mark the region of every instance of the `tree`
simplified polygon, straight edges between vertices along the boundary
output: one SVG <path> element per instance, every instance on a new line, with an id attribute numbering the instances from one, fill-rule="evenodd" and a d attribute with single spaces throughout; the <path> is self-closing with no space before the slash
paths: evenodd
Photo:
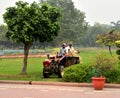
<path id="1" fill-rule="evenodd" d="M 47 42 L 52 40 L 57 36 L 60 29 L 60 22 L 59 24 L 58 19 L 60 16 L 61 15 L 59 9 L 55 7 L 51 7 L 50 5 L 46 4 L 41 4 L 41 5 L 34 2 L 33 3 L 29 5 L 27 2 L 19 1 L 17 3 L 16 1 L 16 6 L 11 7 L 7 8 L 7 10 L 4 14 L 3 16 L 4 20 L 8 27 L 8 31 L 6 33 L 7 38 L 10 39 L 10 38 L 14 41 L 19 43 L 23 43 L 24 45 L 24 58 L 22 72 L 24 74 L 26 74 L 27 66 L 27 59 L 29 52 L 29 50 L 33 42 L 39 40 L 41 42 Z"/>
<path id="2" fill-rule="evenodd" d="M 118 31 L 120 31 L 120 20 L 116 21 L 118 22 L 111 22 L 111 24 L 113 28 L 114 29 Z"/>
<path id="3" fill-rule="evenodd" d="M 115 32 L 113 31 L 115 30 L 112 30 L 108 33 L 102 34 L 98 34 L 97 37 L 97 41 L 96 42 L 101 44 L 105 46 L 108 46 L 109 50 L 109 51 L 112 57 L 111 47 L 115 45 L 115 41 L 119 40 L 120 38 L 120 34 Z"/>
<path id="4" fill-rule="evenodd" d="M 95 47 L 98 45 L 94 42 L 96 42 L 96 36 L 99 34 L 101 34 L 105 32 L 109 32 L 108 31 L 111 27 L 109 25 L 99 24 L 101 23 L 96 23 L 92 26 L 89 26 L 88 29 L 87 33 L 83 36 L 80 42 L 80 46 L 81 45 L 89 47 Z"/>
<path id="5" fill-rule="evenodd" d="M 85 14 L 86 13 L 82 12 L 74 7 L 74 2 L 73 4 L 72 0 L 43 0 L 42 1 L 43 3 L 43 1 L 49 3 L 50 5 L 59 7 L 60 10 L 61 8 L 62 14 L 62 19 L 58 20 L 61 22 L 61 32 L 57 37 L 55 40 L 55 42 L 61 43 L 64 42 L 70 42 L 70 41 L 72 42 L 79 43 L 81 36 L 86 33 L 88 24 L 85 20 Z M 39 0 L 40 2 L 41 0 Z"/>
<path id="6" fill-rule="evenodd" d="M 6 43 L 8 43 L 6 37 L 5 38 L 5 33 L 3 33 L 7 31 L 7 26 L 5 25 L 0 25 L 0 49 L 3 49 Z"/>
<path id="7" fill-rule="evenodd" d="M 7 29 L 7 26 L 4 25 L 0 25 L 0 41 L 5 41 L 4 31 L 5 33 Z"/>

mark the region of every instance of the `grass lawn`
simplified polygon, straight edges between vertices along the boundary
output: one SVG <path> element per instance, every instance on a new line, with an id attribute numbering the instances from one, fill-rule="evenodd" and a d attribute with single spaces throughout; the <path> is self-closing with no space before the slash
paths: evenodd
<path id="1" fill-rule="evenodd" d="M 0 59 L 0 80 L 22 80 L 37 81 L 61 81 L 61 79 L 57 78 L 58 77 L 54 75 L 47 79 L 44 79 L 42 75 L 42 70 L 43 66 L 42 63 L 45 58 L 29 58 L 28 60 L 27 73 L 26 75 L 22 75 L 21 72 L 23 64 L 23 58 L 9 58 L 7 59 Z M 89 64 L 89 63 L 93 61 L 96 54 L 102 51 L 99 49 L 83 49 L 82 51 L 81 49 L 80 55 L 82 58 L 83 63 Z M 111 55 L 108 52 L 108 50 L 102 50 L 103 53 L 107 53 L 109 57 Z M 115 56 L 115 52 L 114 50 L 114 54 Z"/>

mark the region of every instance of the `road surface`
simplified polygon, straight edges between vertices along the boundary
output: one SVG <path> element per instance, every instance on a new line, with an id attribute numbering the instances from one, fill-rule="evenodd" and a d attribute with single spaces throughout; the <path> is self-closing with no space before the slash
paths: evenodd
<path id="1" fill-rule="evenodd" d="M 73 87 L 61 86 L 57 86 L 41 85 L 36 85 L 14 84 L 0 84 L 0 98 L 90 98 L 88 97 L 93 98 L 119 98 L 120 96 L 120 89 L 110 88 L 105 88 L 102 90 L 95 90 L 91 87 Z"/>

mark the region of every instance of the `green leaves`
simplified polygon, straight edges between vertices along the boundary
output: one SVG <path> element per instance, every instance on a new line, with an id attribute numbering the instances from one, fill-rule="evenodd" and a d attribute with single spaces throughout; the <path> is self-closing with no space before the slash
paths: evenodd
<path id="1" fill-rule="evenodd" d="M 107 33 L 103 34 L 98 34 L 97 38 L 96 39 L 97 41 L 95 42 L 102 44 L 106 46 L 111 46 L 115 45 L 115 41 L 119 40 L 120 36 L 120 34 L 119 33 L 115 33 L 109 34 L 111 33 Z"/>
<path id="2" fill-rule="evenodd" d="M 119 61 L 115 58 L 109 57 L 105 54 L 103 53 L 99 53 L 95 58 L 95 60 L 93 66 L 95 69 L 97 74 L 95 75 L 102 76 L 103 76 L 104 72 L 111 70 L 114 70 L 115 68 L 115 66 L 118 62 Z"/>
<path id="3" fill-rule="evenodd" d="M 77 42 L 79 43 L 81 35 L 85 32 L 87 31 L 87 22 L 85 22 L 84 17 L 85 19 L 85 14 L 79 10 L 77 10 L 74 6 L 74 2 L 73 4 L 72 0 L 43 0 L 43 1 L 48 3 L 52 5 L 53 6 L 55 6 L 59 7 L 60 11 L 61 9 L 62 15 L 62 19 L 59 19 L 59 20 L 61 23 L 61 33 L 60 33 L 55 41 L 56 42 L 60 44 L 60 42 L 68 42 L 72 41 L 73 42 Z M 58 14 L 55 14 L 51 13 L 49 17 L 51 17 L 55 22 L 56 20 L 55 16 L 56 18 Z M 56 8 L 54 9 L 50 9 L 54 11 L 52 12 L 58 13 L 53 10 L 56 10 Z"/>
<path id="4" fill-rule="evenodd" d="M 46 4 L 44 4 L 40 5 L 35 2 L 29 5 L 27 2 L 19 1 L 17 3 L 16 1 L 16 6 L 7 8 L 7 9 L 3 16 L 4 20 L 8 27 L 8 32 L 6 34 L 7 37 L 13 39 L 15 41 L 24 43 L 27 42 L 32 42 L 38 39 L 41 41 L 39 42 L 44 42 L 49 41 L 54 39 L 60 29 L 60 23 L 58 21 L 59 16 L 60 18 L 60 13 L 58 9 L 55 7 L 51 7 L 50 5 Z"/>

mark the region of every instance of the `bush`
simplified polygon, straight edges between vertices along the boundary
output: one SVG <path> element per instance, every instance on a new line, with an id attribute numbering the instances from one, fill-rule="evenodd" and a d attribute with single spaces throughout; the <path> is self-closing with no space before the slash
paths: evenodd
<path id="1" fill-rule="evenodd" d="M 104 76 L 104 72 L 111 70 L 114 70 L 115 68 L 115 66 L 117 63 L 118 62 L 116 58 L 110 57 L 109 57 L 105 54 L 103 53 L 98 54 L 95 58 L 95 61 L 93 62 L 93 66 L 95 70 L 96 74 L 93 76 Z"/>
<path id="2" fill-rule="evenodd" d="M 120 83 L 120 70 L 116 69 L 114 70 L 112 70 L 104 72 L 104 76 L 106 77 L 106 82 L 109 83 Z"/>
<path id="3" fill-rule="evenodd" d="M 117 55 L 120 55 L 120 49 L 117 49 L 116 52 Z"/>
<path id="4" fill-rule="evenodd" d="M 88 74 L 88 71 L 90 66 L 81 64 L 77 64 L 79 65 L 74 65 L 65 69 L 65 72 L 63 77 L 62 80 L 66 82 L 84 82 L 88 81 L 88 76 L 87 78 Z"/>

